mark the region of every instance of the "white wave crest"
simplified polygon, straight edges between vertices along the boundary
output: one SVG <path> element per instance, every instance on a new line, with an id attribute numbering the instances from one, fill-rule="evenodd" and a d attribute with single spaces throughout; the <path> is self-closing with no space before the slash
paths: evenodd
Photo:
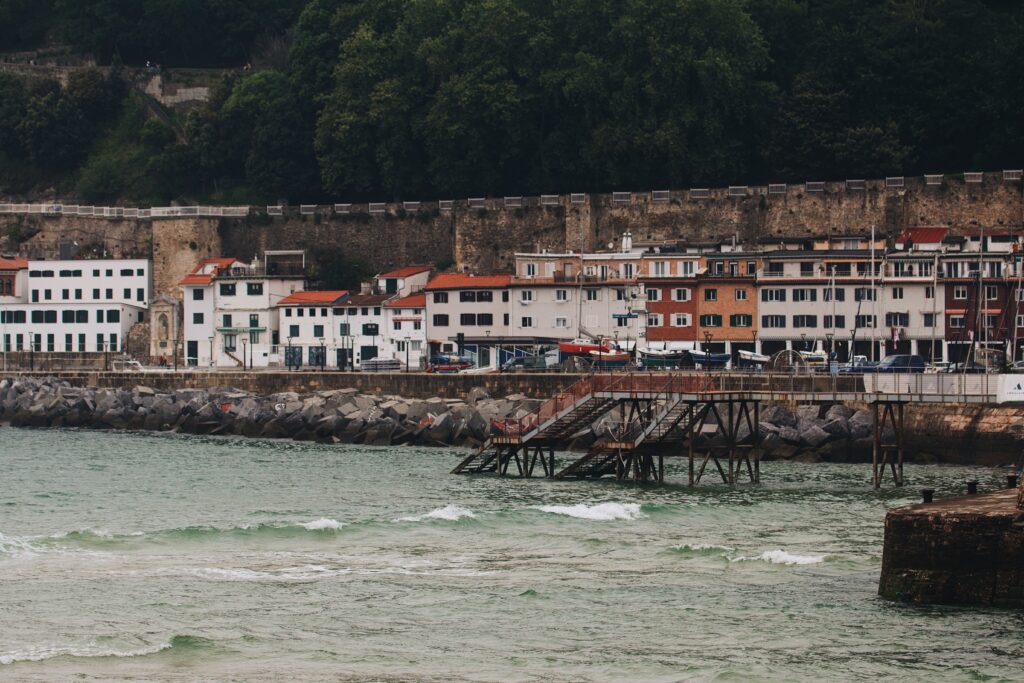
<path id="1" fill-rule="evenodd" d="M 767 550 L 755 557 L 748 557 L 742 556 L 728 559 L 732 562 L 749 561 L 761 561 L 773 564 L 794 565 L 800 565 L 815 564 L 823 562 L 826 557 L 819 555 L 802 555 L 788 552 L 782 549 Z"/>
<path id="2" fill-rule="evenodd" d="M 633 520 L 643 517 L 640 504 L 630 503 L 619 503 L 609 502 L 591 505 L 581 504 L 566 506 L 540 506 L 535 508 L 544 512 L 564 515 L 577 518 L 598 521 L 625 520 Z"/>
<path id="3" fill-rule="evenodd" d="M 17 556 L 34 555 L 44 551 L 43 549 L 24 538 L 6 536 L 0 532 L 0 555 Z"/>
<path id="4" fill-rule="evenodd" d="M 475 518 L 476 515 L 470 510 L 462 506 L 455 504 L 450 504 L 444 507 L 436 509 L 422 515 L 413 516 L 400 518 L 394 521 L 403 522 L 418 522 L 428 520 L 438 520 L 455 521 L 462 518 Z"/>
<path id="5" fill-rule="evenodd" d="M 183 570 L 185 574 L 213 581 L 238 582 L 309 582 L 342 572 L 319 565 L 305 565 L 297 567 L 287 567 L 271 571 L 262 571 L 243 568 L 226 568 L 210 567 L 188 568 Z"/>
<path id="6" fill-rule="evenodd" d="M 338 530 L 343 527 L 343 523 L 333 519 L 327 518 L 321 518 L 316 520 L 300 524 L 304 528 L 308 530 Z"/>
<path id="7" fill-rule="evenodd" d="M 0 665 L 7 665 L 19 662 L 36 662 L 58 657 L 86 657 L 90 658 L 103 657 L 114 657 L 123 658 L 143 656 L 153 654 L 172 647 L 172 643 L 168 642 L 136 650 L 119 650 L 98 648 L 82 647 L 41 646 L 24 650 L 0 653 Z"/>
<path id="8" fill-rule="evenodd" d="M 684 544 L 673 546 L 673 549 L 681 551 L 706 552 L 712 551 L 721 552 L 727 552 L 735 550 L 731 547 L 715 545 L 714 544 L 694 543 L 696 544 Z"/>

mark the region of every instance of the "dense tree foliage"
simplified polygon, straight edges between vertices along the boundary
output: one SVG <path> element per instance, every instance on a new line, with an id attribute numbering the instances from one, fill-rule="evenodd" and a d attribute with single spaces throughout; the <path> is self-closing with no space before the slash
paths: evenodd
<path id="1" fill-rule="evenodd" d="M 94 0 L 0 1 L 0 16 L 26 16 L 24 38 L 3 38 L 22 45 L 40 34 L 32 7 L 53 5 L 54 29 L 104 59 L 192 65 L 241 64 L 251 59 L 267 36 L 287 37 L 288 62 L 227 78 L 210 102 L 186 121 L 187 142 L 136 142 L 156 156 L 146 171 L 168 182 L 163 194 L 194 194 L 251 201 L 415 198 L 670 187 L 1019 167 L 1024 159 L 1024 80 L 1017 74 L 1024 52 L 1024 3 L 996 0 Z M 94 136 L 98 117 L 122 115 L 88 108 L 88 83 L 62 89 L 0 79 L 0 154 L 22 149 L 32 160 L 74 163 L 82 139 Z"/>

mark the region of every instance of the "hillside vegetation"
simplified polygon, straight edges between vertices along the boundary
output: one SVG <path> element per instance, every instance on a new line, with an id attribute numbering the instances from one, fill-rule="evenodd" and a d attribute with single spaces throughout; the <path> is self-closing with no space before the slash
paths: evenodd
<path id="1" fill-rule="evenodd" d="M 0 74 L 0 189 L 9 194 L 49 188 L 92 201 L 302 201 L 421 198 L 677 187 L 1020 167 L 1024 158 L 1024 78 L 1024 2 L 990 0 L 78 0 L 0 0 L 0 40 L 8 51 L 59 41 L 94 55 L 100 64 L 237 67 L 252 62 L 254 70 L 231 69 L 206 105 L 184 119 L 184 143 L 146 113 L 117 74 L 79 73 L 65 86 Z"/>

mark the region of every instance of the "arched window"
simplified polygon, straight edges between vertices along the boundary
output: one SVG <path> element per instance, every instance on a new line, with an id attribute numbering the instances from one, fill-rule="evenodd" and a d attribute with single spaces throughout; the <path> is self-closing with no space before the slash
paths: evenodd
<path id="1" fill-rule="evenodd" d="M 159 321 L 160 339 L 169 339 L 169 321 L 167 315 L 163 312 L 159 317 Z"/>

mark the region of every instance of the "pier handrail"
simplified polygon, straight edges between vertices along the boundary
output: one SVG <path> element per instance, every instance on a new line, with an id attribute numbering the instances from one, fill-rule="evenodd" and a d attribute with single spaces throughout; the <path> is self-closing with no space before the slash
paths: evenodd
<path id="1" fill-rule="evenodd" d="M 579 380 L 543 403 L 535 410 L 520 418 L 500 420 L 491 419 L 492 428 L 508 436 L 521 436 L 541 427 L 582 399 L 593 393 L 593 378 L 598 376 L 589 376 Z"/>

